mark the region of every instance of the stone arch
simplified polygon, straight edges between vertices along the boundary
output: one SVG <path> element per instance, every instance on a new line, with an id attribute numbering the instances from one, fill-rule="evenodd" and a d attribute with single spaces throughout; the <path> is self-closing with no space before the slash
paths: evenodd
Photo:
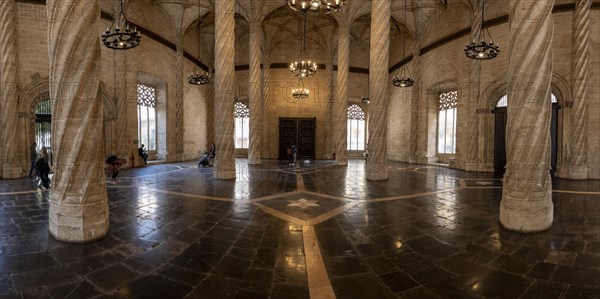
<path id="1" fill-rule="evenodd" d="M 508 73 L 504 72 L 488 84 L 481 94 L 482 100 L 484 107 L 479 107 L 480 112 L 483 114 L 484 130 L 480 132 L 480 142 L 484 147 L 484 155 L 483 160 L 485 164 L 481 167 L 486 171 L 493 171 L 493 166 L 494 158 L 493 154 L 494 146 L 494 117 L 493 112 L 496 107 L 497 101 L 508 92 Z M 563 77 L 554 73 L 551 80 L 551 91 L 556 97 L 559 109 L 558 114 L 557 143 L 557 173 L 561 172 L 563 162 L 567 162 L 568 146 L 567 141 L 569 132 L 565 128 L 569 128 L 570 118 L 569 113 L 565 113 L 565 108 L 570 108 L 572 101 L 569 85 Z"/>

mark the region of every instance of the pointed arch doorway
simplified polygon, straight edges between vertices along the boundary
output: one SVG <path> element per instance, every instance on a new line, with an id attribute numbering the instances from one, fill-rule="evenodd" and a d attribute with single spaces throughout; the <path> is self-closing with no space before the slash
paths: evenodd
<path id="1" fill-rule="evenodd" d="M 506 136 L 507 114 L 507 95 L 503 95 L 497 102 L 496 107 L 494 110 L 495 117 L 494 136 L 494 177 L 503 177 L 505 170 L 505 166 L 507 162 L 506 153 Z M 551 93 L 552 112 L 550 128 L 551 140 L 551 159 L 550 164 L 551 166 L 550 173 L 553 177 L 556 171 L 558 158 L 557 154 L 558 150 L 558 111 L 559 107 L 557 99 L 555 95 Z"/>
<path id="2" fill-rule="evenodd" d="M 36 104 L 35 109 L 35 116 L 34 137 L 38 150 L 42 148 L 42 147 L 46 147 L 52 163 L 52 157 L 51 138 L 52 136 L 51 131 L 52 105 L 52 101 L 48 98 L 42 100 Z"/>

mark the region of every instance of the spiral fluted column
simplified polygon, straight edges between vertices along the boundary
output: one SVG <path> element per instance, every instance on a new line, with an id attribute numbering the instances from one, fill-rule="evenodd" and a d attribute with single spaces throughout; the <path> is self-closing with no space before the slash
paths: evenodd
<path id="1" fill-rule="evenodd" d="M 476 113 L 479 106 L 480 90 L 481 61 L 476 59 L 470 59 L 469 66 L 469 79 L 468 83 L 469 89 L 469 98 L 467 108 L 468 114 L 466 132 L 467 130 L 465 169 L 469 171 L 477 171 L 479 167 L 479 163 L 480 157 L 478 157 L 479 151 L 478 149 L 479 143 L 478 137 L 479 133 L 479 115 Z M 483 7 L 483 0 L 476 0 L 473 9 L 473 20 L 471 26 L 471 40 L 476 43 L 478 43 L 482 28 L 481 28 L 483 21 L 482 11 Z"/>
<path id="2" fill-rule="evenodd" d="M 414 83 L 412 87 L 411 101 L 410 104 L 411 109 L 410 130 L 410 143 L 409 162 L 414 163 L 423 163 L 419 157 L 419 111 L 421 94 L 420 93 L 420 46 L 417 41 L 413 50 L 413 58 L 411 63 L 414 71 L 413 75 Z"/>
<path id="3" fill-rule="evenodd" d="M 215 142 L 215 108 L 214 87 L 214 83 L 212 79 L 210 82 L 206 84 L 203 90 L 203 94 L 206 110 L 207 111 L 206 115 L 207 119 L 206 130 L 206 148 L 208 151 Z"/>
<path id="4" fill-rule="evenodd" d="M 22 169 L 19 163 L 18 151 L 14 149 L 18 146 L 19 137 L 18 122 L 18 95 L 17 91 L 18 73 L 18 68 L 16 20 L 16 10 L 14 0 L 4 0 L 0 2 L 0 107 L 0 124 L 2 127 L 2 145 L 0 145 L 0 165 L 2 178 L 9 179 L 17 178 L 21 176 Z"/>
<path id="5" fill-rule="evenodd" d="M 337 98 L 333 106 L 333 112 L 335 121 L 334 136 L 336 158 L 335 159 L 335 165 L 348 165 L 347 148 L 347 111 L 348 105 L 347 96 L 349 72 L 349 56 L 350 34 L 350 26 L 349 22 L 345 21 L 339 23 L 338 48 L 337 90 Z"/>
<path id="6" fill-rule="evenodd" d="M 261 164 L 262 135 L 263 117 L 262 119 L 261 82 L 261 71 L 260 66 L 261 54 L 262 28 L 259 20 L 251 20 L 249 23 L 249 89 L 249 103 L 250 117 L 249 121 L 250 129 L 248 159 L 248 164 Z"/>
<path id="7" fill-rule="evenodd" d="M 367 163 L 366 176 L 368 180 L 388 180 L 387 153 L 387 109 L 389 77 L 388 73 L 389 63 L 389 35 L 391 11 L 391 0 L 379 0 L 371 2 L 370 60 L 369 75 L 369 97 L 370 101 L 369 134 L 368 142 L 369 154 Z"/>
<path id="8" fill-rule="evenodd" d="M 58 240 L 72 242 L 86 242 L 104 237 L 108 229 L 108 208 L 103 166 L 102 148 L 97 145 L 102 144 L 103 106 L 98 94 L 99 79 L 100 43 L 98 35 L 101 30 L 99 26 L 100 11 L 97 1 L 48 0 L 46 5 L 49 21 L 48 37 L 49 45 L 50 81 L 50 97 L 53 101 L 52 130 L 52 144 L 55 168 L 50 199 L 49 216 L 49 231 Z"/>
<path id="9" fill-rule="evenodd" d="M 261 78 L 262 84 L 261 88 L 262 108 L 262 140 L 269 140 L 270 135 L 277 132 L 271 132 L 271 128 L 269 124 L 269 106 L 271 98 L 270 89 L 270 70 L 271 56 L 266 49 L 264 54 L 263 52 L 263 68 L 261 74 Z M 271 151 L 269 146 L 269 142 L 262 142 L 262 152 L 261 156 L 272 158 L 278 158 L 270 156 Z"/>
<path id="10" fill-rule="evenodd" d="M 175 157 L 168 160 L 171 161 L 182 161 L 184 156 L 184 102 L 183 98 L 184 94 L 183 88 L 184 82 L 184 58 L 183 54 L 184 50 L 183 45 L 183 33 L 179 33 L 176 38 L 176 61 L 175 84 L 175 117 L 174 121 L 175 125 L 175 134 L 174 138 L 175 148 Z"/>
<path id="11" fill-rule="evenodd" d="M 331 159 L 334 150 L 332 144 L 332 137 L 333 133 L 331 124 L 332 122 L 332 105 L 335 98 L 335 91 L 334 84 L 333 69 L 332 56 L 330 52 L 328 62 L 325 70 L 327 83 L 326 88 L 326 101 L 324 121 L 323 128 L 324 133 L 323 152 L 323 159 Z"/>
<path id="12" fill-rule="evenodd" d="M 571 153 L 569 169 L 569 178 L 574 179 L 588 179 L 588 143 L 587 139 L 588 133 L 588 90 L 589 66 L 590 56 L 589 52 L 590 40 L 590 18 L 591 0 L 577 0 L 574 21 L 574 37 L 575 55 L 573 58 L 573 84 L 574 88 L 573 93 L 573 98 L 571 132 Z"/>
<path id="13" fill-rule="evenodd" d="M 551 13 L 554 4 L 554 0 L 540 1 L 527 1 L 511 0 L 509 13 L 510 33 L 508 96 L 510 100 L 506 130 L 507 160 L 506 172 L 504 176 L 502 200 L 500 206 L 500 222 L 507 229 L 522 232 L 533 232 L 545 230 L 551 226 L 553 218 L 552 189 L 550 174 L 550 136 L 551 104 L 549 100 L 551 91 L 553 22 Z M 535 16 L 535 18 L 528 18 L 523 16 Z"/>
<path id="14" fill-rule="evenodd" d="M 215 2 L 215 42 L 215 125 L 216 147 L 217 152 L 214 165 L 214 177 L 218 179 L 235 179 L 236 173 L 234 155 L 234 99 L 234 82 L 235 78 L 234 67 L 234 52 L 235 35 L 234 28 L 235 24 L 234 15 L 235 10 L 234 5 L 234 0 L 219 0 Z"/>
<path id="15" fill-rule="evenodd" d="M 116 132 L 113 144 L 111 147 L 111 152 L 106 153 L 106 155 L 117 155 L 125 157 L 131 157 L 131 150 L 130 146 L 127 142 L 130 138 L 128 131 L 129 129 L 127 123 L 127 87 L 126 64 L 126 51 L 113 51 L 114 66 L 114 90 L 116 114 L 115 127 L 114 132 Z"/>

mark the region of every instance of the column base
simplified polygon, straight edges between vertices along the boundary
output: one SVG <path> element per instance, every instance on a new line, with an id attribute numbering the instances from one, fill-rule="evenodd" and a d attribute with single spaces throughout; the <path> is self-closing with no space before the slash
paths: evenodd
<path id="1" fill-rule="evenodd" d="M 505 229 L 522 233 L 530 233 L 539 232 L 547 230 L 551 227 L 553 220 L 553 206 L 551 198 L 551 190 L 543 199 L 537 200 L 529 200 L 526 198 L 516 198 L 504 195 L 510 193 L 503 189 L 503 195 L 500 207 L 500 214 L 499 218 L 500 222 Z"/>
<path id="2" fill-rule="evenodd" d="M 261 158 L 259 157 L 249 157 L 248 160 L 248 164 L 251 165 L 260 165 L 261 163 Z"/>
<path id="3" fill-rule="evenodd" d="M 479 162 L 471 161 L 466 161 L 468 162 L 464 162 L 464 170 L 473 172 L 477 172 L 480 171 L 480 166 Z"/>
<path id="4" fill-rule="evenodd" d="M 49 210 L 49 230 L 51 235 L 56 239 L 60 241 L 76 243 L 83 243 L 101 239 L 106 236 L 109 226 L 109 221 L 108 202 L 106 196 L 105 199 L 99 202 L 91 204 L 76 205 L 60 204 L 51 200 Z"/>
<path id="5" fill-rule="evenodd" d="M 236 179 L 236 170 L 235 163 L 231 162 L 230 163 L 226 163 L 215 161 L 214 164 L 213 177 L 216 179 L 223 180 L 227 180 Z"/>
<path id="6" fill-rule="evenodd" d="M 2 171 L 2 178 L 5 179 L 15 179 L 20 178 L 22 174 L 22 170 L 19 164 L 17 163 L 8 162 L 3 164 Z"/>
<path id="7" fill-rule="evenodd" d="M 379 181 L 388 180 L 389 176 L 388 175 L 388 167 L 387 163 L 383 163 L 367 162 L 366 173 L 366 179 L 372 181 Z"/>
<path id="8" fill-rule="evenodd" d="M 568 177 L 569 179 L 578 180 L 584 180 L 589 179 L 589 170 L 587 166 L 588 165 L 580 166 L 575 166 L 571 165 L 569 168 Z"/>
<path id="9" fill-rule="evenodd" d="M 348 160 L 349 159 L 345 158 L 336 157 L 335 161 L 335 165 L 338 166 L 347 166 L 348 164 Z"/>

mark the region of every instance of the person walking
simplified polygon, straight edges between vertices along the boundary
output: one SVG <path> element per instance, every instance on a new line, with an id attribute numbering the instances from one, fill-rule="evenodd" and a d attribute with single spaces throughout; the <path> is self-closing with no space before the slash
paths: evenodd
<path id="1" fill-rule="evenodd" d="M 28 178 L 34 178 L 32 175 L 34 171 L 36 160 L 37 162 L 38 155 L 37 150 L 37 146 L 36 142 L 33 142 L 30 149 L 30 156 L 31 166 L 29 171 Z"/>

